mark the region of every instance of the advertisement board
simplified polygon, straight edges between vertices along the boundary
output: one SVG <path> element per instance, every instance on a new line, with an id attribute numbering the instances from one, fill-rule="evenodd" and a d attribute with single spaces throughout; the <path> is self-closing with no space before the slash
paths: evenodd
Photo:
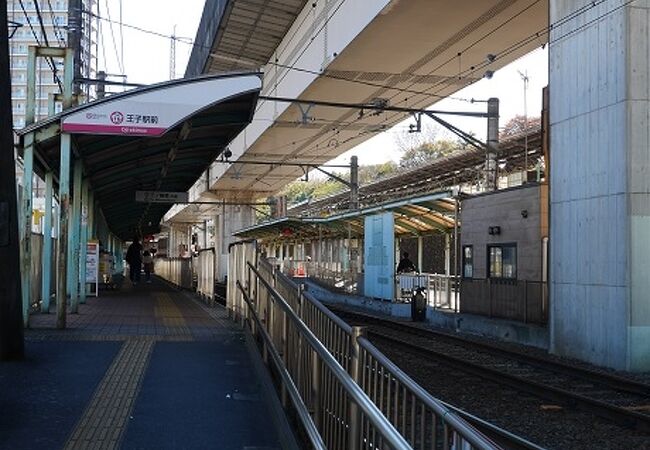
<path id="1" fill-rule="evenodd" d="M 87 243 L 86 262 L 86 277 L 85 284 L 95 284 L 94 294 L 97 298 L 98 294 L 99 274 L 99 243 L 92 241 Z"/>

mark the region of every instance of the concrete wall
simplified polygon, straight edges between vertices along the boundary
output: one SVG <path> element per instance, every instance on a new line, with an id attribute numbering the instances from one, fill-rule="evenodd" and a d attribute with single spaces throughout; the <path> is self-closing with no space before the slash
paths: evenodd
<path id="1" fill-rule="evenodd" d="M 551 351 L 619 369 L 650 370 L 650 225 L 650 143 L 648 137 L 650 108 L 649 57 L 649 1 L 641 0 L 629 3 L 619 0 L 600 3 L 553 28 L 550 39 L 551 207 Z M 550 5 L 550 21 L 554 23 L 591 4 L 588 0 L 551 0 Z"/>
<path id="2" fill-rule="evenodd" d="M 474 264 L 473 278 L 487 278 L 487 246 L 491 244 L 517 243 L 517 280 L 542 281 L 542 239 L 547 229 L 547 221 L 546 206 L 541 203 L 546 199 L 547 185 L 531 184 L 518 187 L 472 197 L 462 201 L 461 216 L 461 246 L 472 245 Z M 501 230 L 499 235 L 488 235 L 488 227 L 499 226 Z M 522 211 L 526 211 L 527 216 L 523 218 Z"/>

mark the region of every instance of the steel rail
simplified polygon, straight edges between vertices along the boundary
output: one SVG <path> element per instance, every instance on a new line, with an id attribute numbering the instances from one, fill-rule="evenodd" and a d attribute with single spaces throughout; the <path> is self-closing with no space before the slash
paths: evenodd
<path id="1" fill-rule="evenodd" d="M 270 336 L 260 319 L 245 289 L 238 279 L 236 284 L 243 296 L 244 300 L 248 306 L 250 312 L 255 323 L 255 330 L 261 334 L 265 347 L 281 377 L 284 384 L 298 414 L 300 420 L 306 431 L 310 441 L 315 450 L 328 450 L 294 382 L 283 363 L 282 358 L 273 344 Z"/>
<path id="2" fill-rule="evenodd" d="M 478 364 L 431 349 L 427 348 L 375 331 L 368 331 L 368 335 L 423 355 L 437 359 L 448 365 L 467 373 L 504 385 L 519 391 L 523 391 L 538 397 L 544 398 L 570 406 L 574 406 L 596 414 L 608 420 L 612 420 L 620 425 L 646 432 L 650 431 L 650 416 L 631 411 L 614 405 L 563 389 L 547 385 L 482 365 Z"/>
<path id="3" fill-rule="evenodd" d="M 435 330 L 422 328 L 407 324 L 401 323 L 362 313 L 333 308 L 332 311 L 339 311 L 343 314 L 351 315 L 378 322 L 389 327 L 416 335 L 427 335 L 472 346 L 488 352 L 506 357 L 510 359 L 543 369 L 573 376 L 579 375 L 589 381 L 606 385 L 615 390 L 640 395 L 650 396 L 650 385 L 625 378 L 617 375 L 599 372 L 591 369 L 575 366 L 533 355 L 527 354 L 514 350 L 509 350 L 496 346 L 441 332 Z"/>
<path id="4" fill-rule="evenodd" d="M 477 432 L 478 430 L 457 416 L 457 410 L 450 407 L 432 396 L 427 391 L 414 381 L 370 342 L 367 338 L 361 337 L 357 340 L 361 346 L 374 358 L 382 365 L 409 390 L 428 407 L 459 432 L 462 438 L 477 448 L 484 449 L 498 449 L 494 442 Z M 540 448 L 535 446 L 531 447 L 522 447 L 523 448 Z"/>
<path id="5" fill-rule="evenodd" d="M 405 439 L 393 426 L 372 401 L 368 397 L 359 385 L 355 383 L 346 371 L 324 345 L 313 333 L 296 314 L 287 302 L 259 272 L 253 264 L 247 261 L 247 266 L 256 276 L 260 283 L 264 285 L 269 295 L 273 297 L 277 303 L 296 327 L 341 385 L 347 393 L 389 445 L 394 449 L 412 450 L 411 447 Z"/>

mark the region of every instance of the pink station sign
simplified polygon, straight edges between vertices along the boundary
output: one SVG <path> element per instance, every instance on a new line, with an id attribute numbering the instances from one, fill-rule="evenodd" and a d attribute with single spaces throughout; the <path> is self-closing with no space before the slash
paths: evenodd
<path id="1" fill-rule="evenodd" d="M 129 136 L 144 136 L 157 137 L 187 118 L 210 106 L 240 94 L 261 89 L 261 80 L 259 75 L 251 74 L 243 76 L 202 78 L 195 81 L 163 84 L 133 91 L 118 95 L 114 98 L 93 103 L 65 117 L 62 122 L 62 132 L 74 134 L 122 135 Z"/>

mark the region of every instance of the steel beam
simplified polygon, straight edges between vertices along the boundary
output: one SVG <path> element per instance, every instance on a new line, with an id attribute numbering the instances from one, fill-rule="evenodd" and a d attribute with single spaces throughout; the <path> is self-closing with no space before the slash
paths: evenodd
<path id="1" fill-rule="evenodd" d="M 36 65 L 37 47 L 33 46 L 28 46 L 27 76 L 26 103 L 25 116 L 25 124 L 30 125 L 34 123 L 35 119 L 36 91 Z"/>
<path id="2" fill-rule="evenodd" d="M 32 300 L 31 295 L 31 289 L 32 281 L 31 276 L 32 246 L 32 228 L 33 206 L 33 167 L 34 157 L 33 134 L 30 133 L 25 136 L 25 142 L 23 154 L 23 163 L 24 167 L 23 180 L 23 189 L 21 209 L 21 223 L 22 227 L 21 234 L 21 263 L 22 301 L 23 323 L 25 327 L 28 327 L 29 319 L 29 308 Z"/>
<path id="3" fill-rule="evenodd" d="M 45 212 L 43 226 L 43 247 L 41 265 L 42 278 L 41 293 L 41 312 L 45 313 L 49 312 L 50 303 L 51 285 L 52 244 L 53 206 L 53 173 L 49 170 L 45 175 Z"/>
<path id="4" fill-rule="evenodd" d="M 83 167 L 81 159 L 76 159 L 74 166 L 74 176 L 72 206 L 72 219 L 70 224 L 68 236 L 69 252 L 68 252 L 70 260 L 68 266 L 69 270 L 68 287 L 70 294 L 70 313 L 78 313 L 79 293 L 79 278 L 80 256 L 80 241 L 81 219 L 81 204 Z"/>
<path id="5" fill-rule="evenodd" d="M 81 211 L 81 220 L 80 224 L 81 228 L 80 237 L 80 242 L 79 246 L 80 252 L 79 264 L 80 268 L 79 284 L 80 288 L 79 295 L 79 302 L 83 305 L 86 301 L 86 291 L 87 287 L 86 282 L 86 267 L 87 247 L 89 232 L 88 222 L 89 210 L 90 209 L 88 200 L 89 192 L 89 183 L 88 179 L 84 179 L 82 186 Z"/>
<path id="6" fill-rule="evenodd" d="M 61 137 L 59 183 L 59 212 L 60 216 L 59 223 L 59 230 L 58 249 L 59 257 L 57 279 L 57 328 L 62 329 L 66 327 L 67 291 L 67 284 L 68 272 L 67 268 L 68 254 L 68 238 L 70 199 L 70 174 L 71 152 L 71 136 L 67 133 L 62 133 Z"/>

